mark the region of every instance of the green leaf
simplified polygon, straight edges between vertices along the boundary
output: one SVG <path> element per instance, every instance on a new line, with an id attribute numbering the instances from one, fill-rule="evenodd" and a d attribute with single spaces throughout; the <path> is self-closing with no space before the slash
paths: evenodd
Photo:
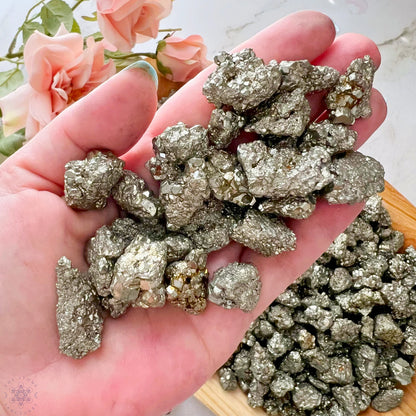
<path id="1" fill-rule="evenodd" d="M 74 18 L 73 20 L 73 24 L 70 32 L 75 33 L 79 33 L 80 35 L 81 31 L 80 27 L 78 23 Z"/>
<path id="2" fill-rule="evenodd" d="M 24 79 L 22 72 L 17 68 L 3 72 L 0 72 L 0 98 L 15 90 L 19 86 L 23 83 Z"/>
<path id="3" fill-rule="evenodd" d="M 83 14 L 82 19 L 84 19 L 86 21 L 93 22 L 97 21 L 97 12 L 95 12 L 97 11 L 93 12 L 93 16 L 84 16 Z"/>
<path id="4" fill-rule="evenodd" d="M 62 22 L 68 31 L 72 30 L 73 24 L 73 13 L 71 8 L 65 1 L 61 0 L 52 0 L 45 4 L 42 8 L 40 14 L 43 25 L 47 31 L 51 35 L 55 35 L 59 28 Z"/>
<path id="5" fill-rule="evenodd" d="M 25 22 L 22 27 L 22 32 L 23 40 L 24 44 L 36 29 L 37 30 L 42 33 L 45 33 L 45 30 L 43 26 L 39 22 L 31 21 L 33 22 L 28 21 L 30 22 Z"/>
<path id="6" fill-rule="evenodd" d="M 10 156 L 20 148 L 25 140 L 25 131 L 26 130 L 22 129 L 15 133 L 6 137 L 3 134 L 3 130 L 4 129 L 0 128 L 0 153 L 6 156 Z"/>

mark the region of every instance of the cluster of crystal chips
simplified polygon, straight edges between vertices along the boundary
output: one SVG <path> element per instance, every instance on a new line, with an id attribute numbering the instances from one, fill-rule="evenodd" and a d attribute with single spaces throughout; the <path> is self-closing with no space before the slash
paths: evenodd
<path id="1" fill-rule="evenodd" d="M 404 392 L 397 386 L 410 384 L 416 365 L 416 250 L 411 246 L 399 253 L 404 241 L 402 233 L 392 229 L 389 215 L 382 205 L 380 196 L 373 196 L 368 200 L 364 209 L 352 225 L 334 241 L 327 251 L 295 283 L 288 287 L 252 325 L 235 353 L 219 371 L 220 381 L 224 389 L 229 390 L 239 387 L 248 394 L 248 404 L 253 407 L 263 407 L 268 414 L 283 416 L 354 416 L 371 406 L 379 412 L 389 411 L 400 404 Z"/>
<path id="2" fill-rule="evenodd" d="M 92 151 L 85 160 L 68 162 L 65 173 L 65 198 L 68 205 L 77 209 L 98 209 L 104 207 L 110 195 L 121 209 L 121 218 L 100 228 L 87 244 L 86 257 L 89 268 L 86 274 L 68 270 L 68 265 L 57 267 L 58 285 L 70 272 L 94 294 L 94 302 L 116 319 L 131 306 L 145 308 L 160 307 L 168 302 L 192 314 L 201 313 L 206 307 L 208 299 L 225 308 L 238 308 L 248 312 L 256 306 L 260 295 L 259 273 L 253 265 L 233 263 L 216 272 L 210 284 L 206 265 L 208 253 L 224 248 L 232 240 L 267 256 L 275 256 L 282 252 L 296 249 L 296 235 L 284 222 L 284 218 L 304 219 L 313 213 L 317 198 L 324 197 L 331 203 L 356 203 L 383 189 L 383 169 L 378 162 L 352 150 L 357 134 L 344 124 L 344 119 L 337 116 L 338 104 L 350 109 L 349 117 L 367 116 L 372 112 L 367 103 L 375 68 L 369 57 L 355 60 L 342 77 L 334 68 L 315 66 L 306 61 L 264 63 L 252 50 L 246 49 L 234 55 L 223 52 L 215 58 L 218 68 L 207 78 L 203 91 L 209 101 L 215 104 L 208 127 L 179 124 L 170 127 L 153 139 L 154 156 L 146 163 L 150 173 L 160 184 L 159 196 L 154 195 L 143 180 L 133 172 L 124 170 L 124 163 L 109 152 Z M 97 318 L 91 330 L 85 328 L 81 318 L 74 324 L 70 315 L 65 315 L 65 306 L 88 310 L 85 299 L 72 296 L 76 286 L 59 291 L 58 320 L 62 345 L 73 343 L 77 333 L 97 340 L 97 327 L 103 323 Z M 316 91 L 326 91 L 331 111 L 329 119 L 318 123 L 310 123 L 310 107 L 306 95 Z M 352 104 L 344 99 L 347 93 L 357 98 Z M 61 351 L 73 356 L 70 349 L 63 347 Z M 72 333 L 64 331 L 71 326 Z"/>

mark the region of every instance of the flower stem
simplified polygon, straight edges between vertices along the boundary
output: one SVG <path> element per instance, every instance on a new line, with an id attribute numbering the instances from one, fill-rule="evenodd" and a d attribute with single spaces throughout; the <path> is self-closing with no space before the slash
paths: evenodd
<path id="1" fill-rule="evenodd" d="M 136 58 L 149 57 L 155 59 L 156 59 L 156 55 L 155 53 L 145 52 L 125 54 L 117 54 L 107 51 L 105 53 L 105 57 L 118 60 L 122 60 L 132 58 Z"/>
<path id="2" fill-rule="evenodd" d="M 86 1 L 89 1 L 87 0 L 78 0 L 72 8 L 73 11 L 82 3 Z"/>
<path id="3" fill-rule="evenodd" d="M 21 60 L 17 60 L 6 57 L 0 57 L 0 61 L 5 61 L 9 62 L 18 66 L 21 64 L 23 64 L 23 61 Z"/>
<path id="4" fill-rule="evenodd" d="M 159 29 L 159 32 L 175 32 L 180 31 L 183 29 L 181 28 L 173 28 L 171 29 Z"/>
<path id="5" fill-rule="evenodd" d="M 29 20 L 30 15 L 34 9 L 38 7 L 39 5 L 44 4 L 45 0 L 40 0 L 40 1 L 30 8 L 27 13 L 23 23 L 18 29 L 13 39 L 12 40 L 8 49 L 7 56 L 13 55 L 13 51 L 16 45 L 17 39 L 19 35 L 23 29 L 23 25 Z M 30 19 L 30 20 L 34 20 L 32 19 L 34 18 Z"/>

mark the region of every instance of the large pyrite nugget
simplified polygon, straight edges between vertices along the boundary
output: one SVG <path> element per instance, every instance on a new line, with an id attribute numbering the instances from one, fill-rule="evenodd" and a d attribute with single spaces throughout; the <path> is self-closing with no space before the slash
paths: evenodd
<path id="1" fill-rule="evenodd" d="M 247 177 L 249 192 L 256 197 L 284 198 L 291 196 L 306 196 L 315 190 L 319 190 L 332 182 L 333 177 L 329 169 L 331 159 L 329 154 L 324 148 L 319 146 L 313 147 L 308 151 L 301 152 L 294 148 L 287 146 L 276 148 L 267 147 L 262 141 L 240 144 L 237 149 L 237 156 Z"/>
<path id="2" fill-rule="evenodd" d="M 277 62 L 272 60 L 269 64 L 265 65 L 262 59 L 257 57 L 252 49 L 245 49 L 235 54 L 230 54 L 226 52 L 222 52 L 215 57 L 214 60 L 218 67 L 208 78 L 203 87 L 203 92 L 209 101 L 213 103 L 220 109 L 224 104 L 233 107 L 238 113 L 255 107 L 265 100 L 272 96 L 279 88 L 281 81 L 281 75 Z"/>
<path id="3" fill-rule="evenodd" d="M 72 267 L 71 262 L 66 257 L 62 257 L 58 262 L 56 269 L 57 277 L 56 288 L 57 286 L 58 301 L 56 309 L 56 313 L 59 336 L 59 348 L 62 353 L 68 356 L 79 359 L 100 347 L 103 322 L 98 296 L 86 277 L 81 274 L 78 269 Z"/>

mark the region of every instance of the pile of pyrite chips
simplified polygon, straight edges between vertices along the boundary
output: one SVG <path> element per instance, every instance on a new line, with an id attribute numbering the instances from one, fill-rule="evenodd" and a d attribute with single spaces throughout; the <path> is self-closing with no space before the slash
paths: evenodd
<path id="1" fill-rule="evenodd" d="M 263 407 L 269 415 L 290 416 L 354 416 L 371 406 L 379 412 L 389 411 L 400 404 L 404 392 L 397 386 L 410 384 L 415 369 L 416 343 L 416 250 L 411 246 L 399 255 L 404 239 L 401 233 L 392 229 L 388 212 L 383 208 L 380 197 L 372 196 L 359 217 L 332 244 L 327 251 L 254 322 L 234 355 L 219 371 L 221 385 L 228 390 L 240 387 L 248 396 L 248 404 L 253 407 Z"/>
<path id="2" fill-rule="evenodd" d="M 102 309 L 115 318 L 124 313 L 128 307 L 162 307 L 166 301 L 196 315 L 204 310 L 208 299 L 221 306 L 249 311 L 255 307 L 259 298 L 261 284 L 257 270 L 253 265 L 233 263 L 217 271 L 208 285 L 207 254 L 225 246 L 232 240 L 269 257 L 295 248 L 296 236 L 286 225 L 283 218 L 304 219 L 312 213 L 319 197 L 325 198 L 331 203 L 356 203 L 383 189 L 383 168 L 377 161 L 352 150 L 358 133 L 348 127 L 356 118 L 370 116 L 369 100 L 375 66 L 368 56 L 353 61 L 343 76 L 330 67 L 313 66 L 308 61 L 276 62 L 266 64 L 248 48 L 234 55 L 223 52 L 214 59 L 218 67 L 207 79 L 202 92 L 215 106 L 208 127 L 179 124 L 170 127 L 153 139 L 154 155 L 146 164 L 155 180 L 160 181 L 159 197 L 155 196 L 137 174 L 123 169 L 125 163 L 110 153 L 96 151 L 89 154 L 87 159 L 68 162 L 65 174 L 65 198 L 68 205 L 77 209 L 98 209 L 104 207 L 110 195 L 119 206 L 123 215 L 112 224 L 101 227 L 87 245 L 86 254 L 89 269 L 86 275 L 73 268 L 69 260 L 63 257 L 57 265 L 58 295 L 57 317 L 61 352 L 79 358 L 101 345 Z M 310 123 L 311 111 L 306 95 L 317 91 L 325 92 L 329 118 L 319 122 Z"/>

